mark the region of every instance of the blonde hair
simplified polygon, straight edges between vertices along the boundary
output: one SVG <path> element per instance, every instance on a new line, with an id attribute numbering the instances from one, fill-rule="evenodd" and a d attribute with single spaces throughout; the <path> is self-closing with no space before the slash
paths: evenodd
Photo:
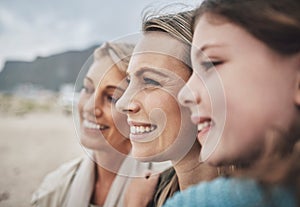
<path id="1" fill-rule="evenodd" d="M 104 56 L 109 56 L 111 59 L 117 66 L 120 71 L 125 74 L 135 45 L 127 43 L 118 43 L 104 42 L 103 44 L 94 51 L 94 59 L 97 60 L 101 59 Z"/>

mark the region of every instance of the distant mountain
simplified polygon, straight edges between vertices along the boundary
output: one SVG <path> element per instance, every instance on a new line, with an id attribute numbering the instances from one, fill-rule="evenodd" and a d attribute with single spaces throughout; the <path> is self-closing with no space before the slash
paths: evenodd
<path id="1" fill-rule="evenodd" d="M 85 50 L 79 51 L 69 51 L 62 53 L 53 55 L 46 57 L 37 57 L 34 61 L 30 62 L 20 61 L 7 61 L 5 64 L 3 69 L 0 73 L 0 91 L 11 92 L 20 85 L 30 83 L 46 89 L 54 91 L 58 91 L 61 85 L 67 83 L 74 83 L 81 68 L 87 59 L 93 52 L 97 46 L 93 46 Z"/>

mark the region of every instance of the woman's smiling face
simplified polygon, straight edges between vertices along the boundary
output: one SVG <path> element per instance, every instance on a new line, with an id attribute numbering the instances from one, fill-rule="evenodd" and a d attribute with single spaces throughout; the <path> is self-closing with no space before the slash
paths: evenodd
<path id="1" fill-rule="evenodd" d="M 121 84 L 125 77 L 113 63 L 111 59 L 107 55 L 99 59 L 95 59 L 86 76 L 83 83 L 84 87 L 81 92 L 78 107 L 79 110 L 81 127 L 80 132 L 81 143 L 86 147 L 95 150 L 107 150 L 108 146 L 106 140 L 113 148 L 122 153 L 126 154 L 130 151 L 131 145 L 126 133 L 126 127 L 128 132 L 128 126 L 126 123 L 126 116 L 120 113 L 115 110 L 115 103 L 117 100 L 123 93 L 125 89 Z M 125 129 L 120 129 L 121 124 Z M 101 138 L 104 137 L 106 141 Z"/>
<path id="2" fill-rule="evenodd" d="M 274 128 L 282 132 L 287 132 L 297 113 L 294 100 L 299 96 L 297 81 L 299 77 L 298 71 L 299 63 L 298 57 L 284 57 L 276 53 L 240 27 L 223 19 L 217 18 L 212 19 L 209 15 L 205 14 L 197 21 L 193 39 L 192 62 L 194 73 L 179 95 L 181 103 L 189 107 L 192 113 L 193 122 L 198 125 L 198 139 L 202 146 L 201 154 L 203 158 L 208 158 L 209 162 L 217 165 L 234 161 L 244 161 L 259 155 L 264 147 L 270 132 L 274 132 Z M 211 97 L 205 86 L 212 85 L 211 81 L 217 73 L 223 86 L 226 103 L 225 105 L 226 115 L 224 130 L 222 124 L 218 118 L 212 116 L 213 111 L 219 109 L 211 107 L 213 102 L 221 102 L 222 97 Z M 213 139 L 209 135 L 222 130 L 219 142 L 211 143 Z"/>
<path id="3" fill-rule="evenodd" d="M 191 73 L 189 68 L 177 57 L 182 57 L 184 53 L 184 47 L 176 40 L 164 33 L 158 32 L 145 34 L 136 46 L 134 54 L 131 59 L 128 70 L 128 79 L 129 85 L 124 94 L 117 103 L 118 108 L 127 114 L 130 127 L 130 137 L 132 144 L 133 155 L 138 158 L 144 160 L 158 160 L 162 161 L 176 158 L 174 152 L 180 154 L 177 150 L 181 150 L 178 146 L 166 153 L 165 152 L 173 145 L 178 137 L 177 142 L 182 142 L 185 138 L 188 139 L 189 135 L 195 139 L 196 135 L 196 129 L 189 120 L 189 113 L 187 109 L 183 108 L 178 104 L 177 97 L 178 92 L 188 79 Z M 153 158 L 159 154 L 164 155 Z M 181 143 L 182 150 L 184 148 Z"/>

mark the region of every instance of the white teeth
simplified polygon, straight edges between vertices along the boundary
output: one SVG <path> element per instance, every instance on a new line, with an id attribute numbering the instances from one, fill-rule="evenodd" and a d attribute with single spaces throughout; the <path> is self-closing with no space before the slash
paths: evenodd
<path id="1" fill-rule="evenodd" d="M 100 124 L 99 129 L 102 130 L 106 128 L 106 126 L 101 125 Z"/>
<path id="2" fill-rule="evenodd" d="M 106 126 L 101 125 L 91 122 L 87 120 L 84 120 L 83 122 L 83 126 L 90 129 L 97 129 L 100 130 L 98 129 L 102 130 L 106 128 Z"/>
<path id="3" fill-rule="evenodd" d="M 133 134 L 137 133 L 136 132 L 136 127 L 132 126 L 130 128 L 130 132 Z"/>
<path id="4" fill-rule="evenodd" d="M 145 129 L 146 132 L 150 132 L 150 128 L 147 126 Z"/>
<path id="5" fill-rule="evenodd" d="M 207 121 L 202 123 L 201 123 L 197 125 L 198 131 L 201 131 L 205 128 L 211 126 L 212 122 L 211 121 Z"/>
<path id="6" fill-rule="evenodd" d="M 130 133 L 133 134 L 139 134 L 148 133 L 154 131 L 156 127 L 154 126 L 131 126 L 130 129 Z"/>

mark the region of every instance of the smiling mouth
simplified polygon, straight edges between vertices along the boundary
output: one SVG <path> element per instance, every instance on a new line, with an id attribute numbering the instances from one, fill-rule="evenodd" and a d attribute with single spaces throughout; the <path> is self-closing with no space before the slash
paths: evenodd
<path id="1" fill-rule="evenodd" d="M 108 126 L 99 124 L 86 120 L 83 121 L 83 126 L 88 129 L 99 130 L 104 130 L 109 128 Z"/>
<path id="2" fill-rule="evenodd" d="M 209 129 L 212 125 L 212 120 L 208 119 L 210 120 L 207 120 L 202 122 L 197 125 L 198 133 L 202 132 Z"/>
<path id="3" fill-rule="evenodd" d="M 157 127 L 156 125 L 152 125 L 148 124 L 150 125 L 134 125 L 130 127 L 130 133 L 133 135 L 137 135 L 150 133 L 154 131 Z"/>

